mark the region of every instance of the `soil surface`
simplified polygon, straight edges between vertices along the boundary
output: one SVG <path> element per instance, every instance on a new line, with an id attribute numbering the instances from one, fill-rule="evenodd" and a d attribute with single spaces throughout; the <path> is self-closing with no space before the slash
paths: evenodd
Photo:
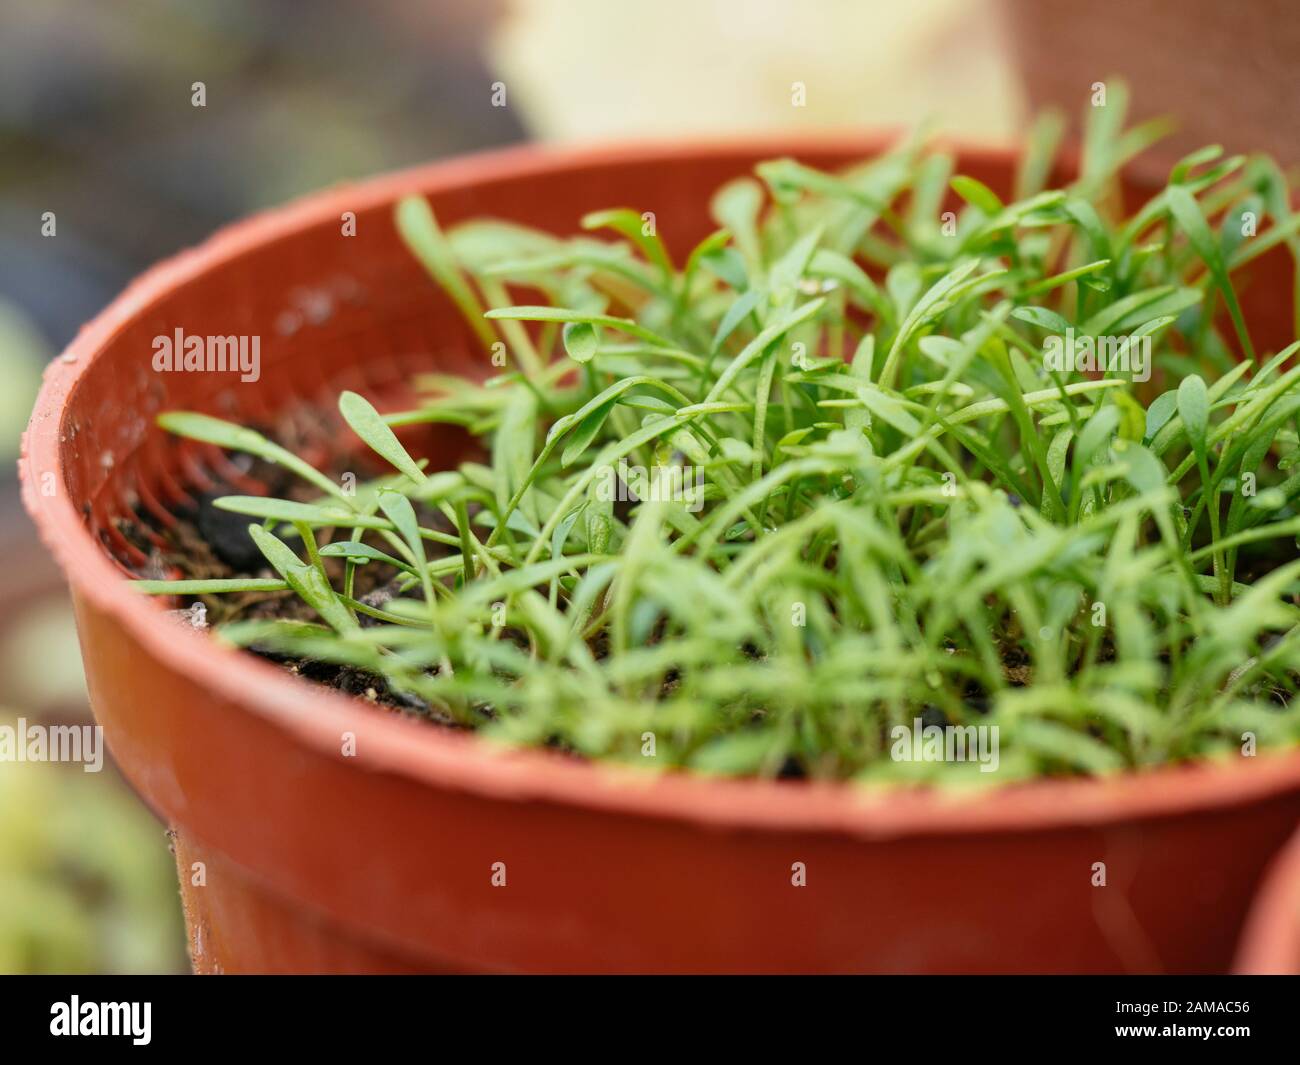
<path id="1" fill-rule="evenodd" d="M 151 526 L 151 531 L 166 544 L 161 550 L 140 527 L 126 522 L 118 526 L 123 535 L 150 558 L 139 576 L 157 579 L 219 579 L 276 576 L 247 532 L 249 517 L 217 508 L 214 500 L 226 495 L 249 494 L 246 487 L 227 486 L 195 496 L 196 507 L 174 511 L 174 527 Z M 416 715 L 450 727 L 460 727 L 449 716 L 412 694 L 391 690 L 383 677 L 357 668 L 288 656 L 252 645 L 247 650 L 280 665 L 294 675 L 399 712 Z M 180 619 L 212 626 L 239 620 L 266 619 L 320 621 L 313 610 L 290 590 L 181 597 Z M 230 460 L 240 471 L 263 485 L 268 496 L 304 502 L 318 501 L 320 492 L 278 466 L 244 456 L 231 455 Z M 397 592 L 396 570 L 381 563 L 373 562 L 355 567 L 353 597 L 371 606 L 380 607 Z M 336 588 L 342 586 L 345 563 L 340 559 L 325 559 L 326 568 Z M 452 531 L 441 514 L 434 511 L 418 511 L 423 525 Z M 361 479 L 389 472 L 378 468 L 359 468 L 354 457 L 346 469 Z M 286 543 L 298 550 L 302 543 L 290 533 L 280 532 Z M 325 466 L 325 472 L 339 479 L 346 470 Z M 358 620 L 363 626 L 377 623 L 363 614 Z M 322 547 L 331 541 L 326 533 L 318 542 Z M 419 596 L 418 588 L 403 594 Z M 433 556 L 437 545 L 429 544 Z"/>

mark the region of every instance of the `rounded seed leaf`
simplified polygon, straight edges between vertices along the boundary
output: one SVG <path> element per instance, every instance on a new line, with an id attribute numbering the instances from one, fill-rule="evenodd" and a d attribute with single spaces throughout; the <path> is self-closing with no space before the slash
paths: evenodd
<path id="1" fill-rule="evenodd" d="M 340 396 L 339 409 L 345 420 L 357 435 L 374 451 L 407 476 L 417 483 L 423 482 L 424 474 L 403 447 L 392 430 L 369 401 L 355 392 L 345 391 Z"/>
<path id="2" fill-rule="evenodd" d="M 569 322 L 563 326 L 563 341 L 567 354 L 576 362 L 587 363 L 594 357 L 599 346 L 599 333 L 597 327 L 587 322 Z"/>
<path id="3" fill-rule="evenodd" d="M 1192 447 L 1199 459 L 1205 456 L 1209 406 L 1208 394 L 1205 383 L 1199 375 L 1194 374 L 1182 380 L 1178 392 L 1178 410 Z"/>

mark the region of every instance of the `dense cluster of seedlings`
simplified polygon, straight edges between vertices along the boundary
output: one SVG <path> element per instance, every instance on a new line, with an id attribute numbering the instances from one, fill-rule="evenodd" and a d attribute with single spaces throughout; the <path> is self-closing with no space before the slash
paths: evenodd
<path id="1" fill-rule="evenodd" d="M 258 432 L 194 413 L 163 415 L 166 429 L 271 462 L 300 479 L 316 498 L 227 497 L 216 505 L 247 518 L 266 568 L 232 580 L 144 582 L 145 591 L 199 597 L 252 589 L 310 609 L 226 623 L 223 638 L 281 657 L 355 669 L 429 714 L 513 744 L 556 746 L 585 756 L 730 773 L 870 779 L 990 780 L 960 766 L 891 759 L 891 730 L 915 722 L 999 727 L 999 781 L 1043 773 L 1111 771 L 1296 740 L 1300 607 L 1297 347 L 1257 352 L 1233 287 L 1233 273 L 1275 246 L 1299 247 L 1287 186 L 1272 161 L 1204 149 L 1175 166 L 1164 189 L 1131 214 L 1121 208 L 1118 171 L 1157 134 L 1153 125 L 1124 130 L 1121 93 L 1090 111 L 1078 179 L 1047 189 L 1060 124 L 1040 122 L 1021 161 L 1012 203 L 955 170 L 955 157 L 918 139 L 835 174 L 778 158 L 718 190 L 710 206 L 720 228 L 676 262 L 638 209 L 603 210 L 581 220 L 589 234 L 569 240 L 490 219 L 441 230 L 422 199 L 397 206 L 398 229 L 482 338 L 485 363 L 507 350 L 510 364 L 488 381 L 428 376 L 419 408 L 382 417 L 363 396 L 343 394 L 340 413 L 392 472 L 349 491 Z M 391 427 L 421 422 L 456 422 L 483 444 L 482 459 L 440 472 L 410 458 Z M 513 305 L 516 286 L 544 293 L 547 305 Z"/>

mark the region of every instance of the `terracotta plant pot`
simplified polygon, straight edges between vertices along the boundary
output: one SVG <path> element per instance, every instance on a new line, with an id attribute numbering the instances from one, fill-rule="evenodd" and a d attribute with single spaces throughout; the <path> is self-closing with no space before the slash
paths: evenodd
<path id="1" fill-rule="evenodd" d="M 1300 818 L 1300 753 L 1108 779 L 1043 782 L 973 796 L 863 791 L 847 786 L 713 780 L 591 765 L 539 751 L 509 752 L 312 687 L 265 661 L 218 647 L 127 587 L 122 565 L 140 558 L 121 528 L 144 514 L 163 524 L 188 490 L 218 477 L 220 456 L 169 438 L 152 425 L 158 410 L 190 407 L 263 424 L 290 402 L 332 411 L 338 389 L 355 388 L 386 404 L 402 403 L 405 379 L 421 368 L 485 373 L 454 311 L 399 243 L 389 216 L 394 199 L 415 189 L 428 194 L 444 223 L 489 213 L 568 234 L 587 209 L 626 204 L 653 211 L 676 254 L 708 233 L 707 196 L 721 182 L 776 154 L 794 154 L 815 166 L 836 166 L 879 148 L 870 141 L 764 141 L 718 146 L 571 150 L 521 149 L 440 164 L 337 189 L 237 225 L 148 273 L 84 330 L 49 371 L 25 441 L 22 470 L 26 503 L 73 587 L 92 700 L 118 762 L 144 798 L 174 827 L 196 969 L 203 971 L 355 970 L 1048 972 L 1225 970 L 1259 875 Z M 257 383 L 151 370 L 152 338 L 181 326 L 188 335 L 260 334 L 263 370 Z M 1275 257 L 1258 261 L 1253 297 L 1285 322 L 1290 276 Z M 965 171 L 1005 191 L 1013 159 L 1007 152 L 963 151 Z M 421 445 L 444 464 L 456 442 L 447 436 Z M 1107 887 L 1092 886 L 1095 862 L 1107 863 Z M 341 235 L 344 212 L 356 212 L 356 236 Z M 806 869 L 806 886 L 793 886 L 795 863 Z"/>
<path id="2" fill-rule="evenodd" d="M 1300 832 L 1297 833 L 1267 870 L 1263 886 L 1250 912 L 1234 967 L 1236 973 L 1261 975 L 1300 975 Z"/>

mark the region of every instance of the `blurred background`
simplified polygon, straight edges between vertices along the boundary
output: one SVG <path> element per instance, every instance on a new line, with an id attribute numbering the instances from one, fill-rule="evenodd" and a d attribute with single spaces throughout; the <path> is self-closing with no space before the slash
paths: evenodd
<path id="1" fill-rule="evenodd" d="M 76 638 L 62 583 L 18 504 L 13 462 L 44 364 L 138 272 L 237 218 L 333 183 L 457 153 L 520 141 L 722 137 L 760 130 L 866 130 L 928 121 L 967 141 L 1012 140 L 1036 107 L 1054 103 L 1074 115 L 1098 81 L 1120 74 L 1132 85 L 1138 116 L 1172 112 L 1182 123 L 1167 158 L 1209 141 L 1274 152 L 1294 165 L 1300 84 L 1300 8 L 1291 0 L 1258 0 L 1233 8 L 1206 0 L 908 0 L 213 0 L 44 0 L 0 5 L 0 470 L 0 552 L 7 562 L 0 585 L 0 721 L 89 722 Z M 163 828 L 111 770 L 85 774 L 78 765 L 0 763 L 0 973 L 182 971 L 188 967 L 172 861 Z M 804 106 L 791 105 L 796 81 L 805 88 Z M 497 83 L 505 89 L 505 107 L 491 104 Z"/>

